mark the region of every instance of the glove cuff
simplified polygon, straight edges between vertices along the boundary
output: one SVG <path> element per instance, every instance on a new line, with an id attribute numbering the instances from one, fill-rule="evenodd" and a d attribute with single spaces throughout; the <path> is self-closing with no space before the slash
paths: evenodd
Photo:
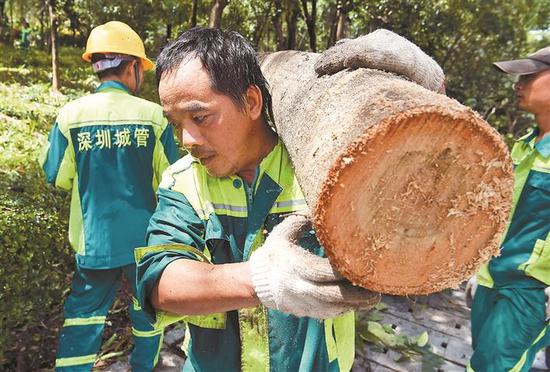
<path id="1" fill-rule="evenodd" d="M 259 259 L 255 259 L 254 254 L 253 254 L 250 259 L 251 274 L 252 278 L 252 283 L 256 294 L 264 306 L 271 308 L 276 308 L 276 303 L 272 287 L 269 280 L 270 270 L 269 263 L 265 260 Z"/>

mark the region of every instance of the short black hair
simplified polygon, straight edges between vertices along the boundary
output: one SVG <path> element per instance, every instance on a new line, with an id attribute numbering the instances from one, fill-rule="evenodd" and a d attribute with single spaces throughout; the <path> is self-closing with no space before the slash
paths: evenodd
<path id="1" fill-rule="evenodd" d="M 116 67 L 110 68 L 96 73 L 97 77 L 101 79 L 111 76 L 121 76 L 124 71 L 125 67 L 132 61 L 124 60 Z M 106 58 L 105 54 L 99 53 L 93 53 L 91 57 L 91 62 L 94 63 L 98 61 Z"/>
<path id="2" fill-rule="evenodd" d="M 243 36 L 236 32 L 210 28 L 196 27 L 182 33 L 178 38 L 165 46 L 156 61 L 156 73 L 157 83 L 159 83 L 164 73 L 174 71 L 187 59 L 198 58 L 210 76 L 212 87 L 215 91 L 228 96 L 242 109 L 245 103 L 245 93 L 249 86 L 254 85 L 260 89 L 263 99 L 262 113 L 266 121 L 273 123 L 272 100 L 268 84 L 261 71 L 255 51 L 251 45 Z"/>

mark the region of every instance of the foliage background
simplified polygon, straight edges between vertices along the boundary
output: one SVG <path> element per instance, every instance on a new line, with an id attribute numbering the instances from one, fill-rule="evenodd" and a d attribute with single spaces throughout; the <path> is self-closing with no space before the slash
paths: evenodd
<path id="1" fill-rule="evenodd" d="M 193 25 L 207 26 L 214 20 L 211 11 L 215 4 L 222 6 L 221 27 L 238 31 L 244 35 L 261 51 L 274 51 L 288 48 L 321 52 L 342 37 L 355 37 L 382 27 L 395 31 L 413 41 L 440 63 L 447 75 L 447 94 L 477 111 L 509 141 L 524 132 L 533 122 L 530 116 L 517 110 L 511 89 L 512 81 L 508 76 L 497 73 L 490 64 L 494 61 L 519 57 L 550 44 L 550 3 L 546 0 L 272 0 L 213 1 L 179 0 L 154 1 L 150 0 L 0 0 L 0 247 L 0 349 L 0 370 L 35 370 L 53 367 L 56 332 L 62 321 L 61 306 L 68 289 L 73 268 L 72 253 L 67 241 L 68 195 L 46 185 L 36 160 L 59 107 L 67 101 L 92 91 L 97 82 L 89 67 L 79 59 L 87 37 L 93 27 L 113 19 L 127 22 L 143 37 L 149 54 L 154 58 L 165 43 Z M 50 93 L 51 68 L 48 5 L 52 5 L 59 24 L 61 89 L 59 93 Z M 30 50 L 21 50 L 18 46 L 19 33 L 25 18 L 32 28 Z M 147 74 L 143 97 L 158 101 L 153 73 Z M 122 305 L 113 312 L 121 313 Z M 115 330 L 105 337 L 110 339 Z"/>

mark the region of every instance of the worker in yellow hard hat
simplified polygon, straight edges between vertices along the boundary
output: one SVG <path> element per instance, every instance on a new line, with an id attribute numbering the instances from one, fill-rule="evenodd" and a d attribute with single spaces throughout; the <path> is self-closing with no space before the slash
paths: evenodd
<path id="1" fill-rule="evenodd" d="M 163 171 L 179 157 L 171 125 L 167 122 L 159 105 L 136 97 L 143 80 L 143 72 L 154 67 L 153 62 L 146 57 L 143 42 L 134 30 L 122 22 L 112 21 L 94 28 L 89 37 L 83 59 L 90 62 L 101 83 L 94 93 L 71 102 L 61 108 L 43 151 L 42 163 L 48 182 L 62 189 L 73 190 L 72 195 L 69 229 L 69 241 L 75 250 L 76 266 L 71 291 L 64 305 L 65 321 L 60 333 L 55 370 L 66 371 L 90 371 L 95 363 L 100 346 L 107 313 L 115 297 L 123 275 L 135 294 L 136 268 L 133 249 L 144 245 L 148 222 L 156 206 L 155 193 Z M 151 371 L 157 362 L 164 330 L 151 326 L 134 296 L 129 308 L 135 347 L 129 361 L 133 371 Z"/>
<path id="2" fill-rule="evenodd" d="M 86 50 L 81 57 L 86 61 L 92 63 L 93 70 L 101 77 L 103 71 L 123 67 L 131 61 L 134 74 L 134 81 L 135 89 L 130 89 L 135 95 L 138 92 L 142 81 L 142 71 L 147 71 L 154 68 L 154 63 L 146 56 L 143 42 L 137 33 L 130 27 L 123 22 L 115 21 L 110 21 L 93 29 L 87 41 Z"/>

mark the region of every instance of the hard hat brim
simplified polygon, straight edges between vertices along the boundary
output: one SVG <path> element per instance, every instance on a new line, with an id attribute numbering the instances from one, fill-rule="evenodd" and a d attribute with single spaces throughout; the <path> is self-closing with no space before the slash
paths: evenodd
<path id="1" fill-rule="evenodd" d="M 154 62 L 153 62 L 149 59 L 146 57 L 140 57 L 134 56 L 140 59 L 143 66 L 144 71 L 148 71 L 154 68 L 155 66 Z M 87 62 L 91 62 L 91 58 L 93 53 L 87 52 L 86 52 L 82 54 L 82 59 Z M 108 53 L 110 52 L 106 51 L 102 53 Z M 99 53 L 101 52 L 96 52 Z"/>

